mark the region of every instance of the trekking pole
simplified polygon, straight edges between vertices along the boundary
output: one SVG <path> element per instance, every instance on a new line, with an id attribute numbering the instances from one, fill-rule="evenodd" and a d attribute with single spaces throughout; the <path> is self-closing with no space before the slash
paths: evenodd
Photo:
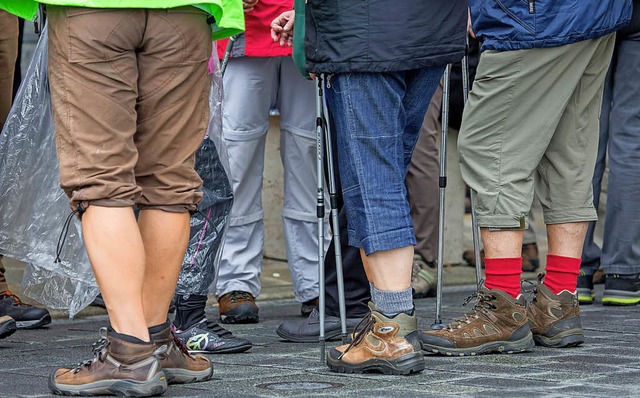
<path id="1" fill-rule="evenodd" d="M 325 289 L 324 266 L 324 216 L 325 212 L 324 197 L 323 157 L 324 145 L 323 118 L 323 91 L 322 76 L 318 75 L 316 78 L 318 92 L 316 99 L 316 109 L 317 113 L 316 124 L 316 136 L 317 150 L 316 154 L 317 176 L 317 209 L 318 231 L 318 264 L 319 286 L 319 336 L 320 358 L 321 363 L 325 361 Z M 338 246 L 340 242 L 336 242 L 334 246 Z"/>
<path id="2" fill-rule="evenodd" d="M 471 214 L 472 220 L 472 232 L 475 261 L 476 281 L 478 288 L 482 280 L 482 261 L 480 251 L 479 234 L 479 230 L 477 218 L 476 207 L 477 203 L 476 198 L 476 194 L 474 190 L 470 189 Z M 467 25 L 467 32 L 466 39 L 465 54 L 462 60 L 462 72 L 463 94 L 463 102 L 465 106 L 469 96 L 469 88 L 470 86 L 468 58 L 469 48 L 469 22 Z"/>
<path id="3" fill-rule="evenodd" d="M 336 271 L 341 329 L 342 343 L 346 344 L 347 335 L 346 320 L 346 311 L 343 270 L 342 262 L 338 212 L 337 191 L 334 163 L 331 130 L 329 122 L 329 112 L 325 101 L 323 101 L 323 113 L 322 117 L 325 135 L 325 147 L 327 159 L 329 196 L 332 221 L 332 227 L 336 267 Z M 323 268 L 323 263 L 319 265 Z M 322 310 L 324 313 L 324 306 Z"/>
<path id="4" fill-rule="evenodd" d="M 442 300 L 443 278 L 444 244 L 445 206 L 445 191 L 447 183 L 446 170 L 446 151 L 448 130 L 449 112 L 450 77 L 451 65 L 447 65 L 444 73 L 443 80 L 442 114 L 441 119 L 441 138 L 439 159 L 440 161 L 439 187 L 439 209 L 438 232 L 438 247 L 437 270 L 436 312 L 435 319 L 432 329 L 440 329 L 444 326 L 441 319 Z"/>
<path id="5" fill-rule="evenodd" d="M 225 51 L 220 67 L 221 75 L 224 76 L 233 48 L 234 44 L 237 39 L 238 35 L 234 35 L 229 38 Z"/>

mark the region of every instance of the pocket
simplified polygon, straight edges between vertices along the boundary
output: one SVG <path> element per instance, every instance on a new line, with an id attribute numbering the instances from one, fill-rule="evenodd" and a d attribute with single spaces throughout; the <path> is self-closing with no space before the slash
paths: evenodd
<path id="1" fill-rule="evenodd" d="M 519 25 L 533 35 L 535 35 L 535 28 L 524 20 L 523 17 L 519 17 L 515 12 L 504 4 L 503 0 L 495 0 L 496 4 L 512 19 Z M 523 5 L 523 14 L 529 15 L 530 13 L 535 15 L 535 0 L 518 0 L 518 3 L 526 3 L 526 11 Z M 533 9 L 533 13 L 529 12 Z"/>

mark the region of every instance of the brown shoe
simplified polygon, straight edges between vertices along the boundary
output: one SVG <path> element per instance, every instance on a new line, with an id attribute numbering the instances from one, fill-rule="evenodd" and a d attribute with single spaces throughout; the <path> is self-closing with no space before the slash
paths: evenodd
<path id="1" fill-rule="evenodd" d="M 516 300 L 505 292 L 498 290 L 492 290 L 482 287 L 477 294 L 477 302 L 474 308 L 469 312 L 443 329 L 424 331 L 419 335 L 423 351 L 437 354 L 461 356 L 494 353 L 512 353 L 526 351 L 532 348 L 534 344 L 527 320 L 526 300 L 521 296 Z"/>
<path id="2" fill-rule="evenodd" d="M 158 356 L 162 350 L 157 350 L 154 344 L 148 343 L 136 343 L 123 340 L 114 336 L 111 332 L 107 332 L 106 328 L 101 328 L 101 339 L 93 345 L 94 358 L 81 363 L 74 368 L 61 368 L 56 370 L 49 379 L 49 388 L 54 394 L 63 395 L 110 395 L 144 397 L 162 394 L 167 390 L 167 383 Z"/>
<path id="3" fill-rule="evenodd" d="M 405 375 L 422 371 L 426 367 L 417 338 L 417 321 L 415 315 L 410 316 L 403 313 L 397 315 L 393 318 L 388 318 L 376 310 L 373 303 L 368 303 L 372 313 L 362 321 L 367 323 L 362 328 L 356 327 L 357 332 L 352 343 L 332 348 L 327 353 L 327 364 L 330 370 L 340 373 L 379 373 L 395 375 Z"/>
<path id="4" fill-rule="evenodd" d="M 213 370 L 210 360 L 203 356 L 198 354 L 190 354 L 185 346 L 175 335 L 169 326 L 169 322 L 167 322 L 167 327 L 156 333 L 150 333 L 151 338 L 157 348 L 167 347 L 159 357 L 168 384 L 176 384 L 200 382 L 210 380 L 213 374 Z"/>
<path id="5" fill-rule="evenodd" d="M 413 290 L 413 298 L 416 299 L 428 297 L 433 297 L 436 295 L 437 287 L 437 274 L 421 255 L 416 253 L 414 256 L 412 274 L 411 286 Z"/>
<path id="6" fill-rule="evenodd" d="M 536 271 L 539 267 L 539 257 L 537 245 L 536 243 L 532 243 L 528 244 L 522 244 L 522 272 L 532 272 Z"/>
<path id="7" fill-rule="evenodd" d="M 472 267 L 476 267 L 477 262 L 476 260 L 475 253 L 473 249 L 471 249 L 463 252 L 463 259 L 467 264 L 468 266 Z M 481 260 L 481 268 L 485 268 L 484 258 L 485 256 L 484 250 L 480 250 Z"/>
<path id="8" fill-rule="evenodd" d="M 0 339 L 7 337 L 14 333 L 17 329 L 16 323 L 14 319 L 9 316 L 0 316 Z"/>
<path id="9" fill-rule="evenodd" d="M 572 293 L 566 290 L 557 295 L 552 292 L 543 283 L 538 283 L 535 289 L 535 295 L 527 310 L 528 319 L 535 343 L 542 346 L 559 348 L 578 346 L 584 342 L 584 335 L 581 323 L 577 293 Z"/>
<path id="10" fill-rule="evenodd" d="M 254 296 L 250 293 L 242 291 L 233 291 L 218 298 L 220 319 L 222 323 L 231 324 L 259 323 L 258 308 L 256 305 Z"/>

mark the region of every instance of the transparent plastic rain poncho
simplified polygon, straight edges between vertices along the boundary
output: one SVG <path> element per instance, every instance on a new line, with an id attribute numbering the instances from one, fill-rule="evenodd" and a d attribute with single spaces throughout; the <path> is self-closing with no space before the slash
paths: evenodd
<path id="1" fill-rule="evenodd" d="M 55 149 L 55 138 L 47 73 L 47 29 L 45 28 L 0 137 L 0 253 L 27 263 L 22 286 L 24 294 L 52 308 L 65 310 L 72 317 L 92 302 L 99 291 L 82 241 L 81 224 L 76 217 L 70 218 L 68 232 L 60 251 L 60 261 L 56 263 L 56 253 L 60 235 L 66 220 L 71 211 L 66 196 L 60 187 Z M 204 197 L 195 214 L 191 218 L 191 235 L 177 290 L 177 294 L 206 294 L 217 275 L 217 267 L 232 201 L 232 190 L 227 177 L 228 158 L 222 135 L 222 85 L 217 62 L 213 68 L 210 102 L 211 118 L 207 135 L 196 155 L 196 167 L 203 180 Z"/>

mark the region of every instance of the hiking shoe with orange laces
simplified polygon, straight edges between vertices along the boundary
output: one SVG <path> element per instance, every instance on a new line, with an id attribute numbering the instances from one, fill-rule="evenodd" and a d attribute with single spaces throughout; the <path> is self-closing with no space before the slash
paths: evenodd
<path id="1" fill-rule="evenodd" d="M 250 293 L 242 291 L 233 291 L 218 298 L 220 319 L 222 323 L 231 324 L 259 323 L 258 308 L 256 305 L 254 296 Z"/>
<path id="2" fill-rule="evenodd" d="M 482 287 L 478 292 L 468 298 L 468 303 L 473 297 L 477 297 L 477 303 L 473 309 L 441 330 L 431 330 L 420 332 L 419 337 L 422 344 L 422 350 L 427 353 L 460 356 L 494 353 L 513 353 L 527 351 L 534 347 L 534 343 L 527 319 L 526 301 L 522 295 L 515 299 L 505 292 L 498 290 L 492 290 Z"/>
<path id="3" fill-rule="evenodd" d="M 6 315 L 12 317 L 16 322 L 17 329 L 29 329 L 38 328 L 51 323 L 51 317 L 47 309 L 33 306 L 22 302 L 18 296 L 7 290 L 0 292 L 0 316 Z"/>
<path id="4" fill-rule="evenodd" d="M 327 364 L 330 370 L 340 373 L 379 373 L 391 375 L 406 375 L 422 371 L 425 367 L 424 359 L 420 350 L 420 344 L 417 338 L 417 321 L 415 315 L 409 315 L 401 313 L 392 318 L 387 317 L 377 311 L 373 303 L 368 303 L 371 310 L 370 316 L 364 319 L 356 330 L 353 343 L 329 349 L 327 353 Z"/>
<path id="5" fill-rule="evenodd" d="M 119 338 L 105 328 L 101 328 L 101 339 L 93 345 L 94 358 L 79 364 L 73 368 L 60 368 L 53 373 L 49 380 L 49 388 L 54 394 L 63 395 L 82 395 L 86 396 L 109 395 L 144 397 L 157 395 L 161 394 L 167 390 L 167 382 L 158 357 L 166 347 L 157 350 L 155 345 L 151 343 L 136 343 Z"/>

